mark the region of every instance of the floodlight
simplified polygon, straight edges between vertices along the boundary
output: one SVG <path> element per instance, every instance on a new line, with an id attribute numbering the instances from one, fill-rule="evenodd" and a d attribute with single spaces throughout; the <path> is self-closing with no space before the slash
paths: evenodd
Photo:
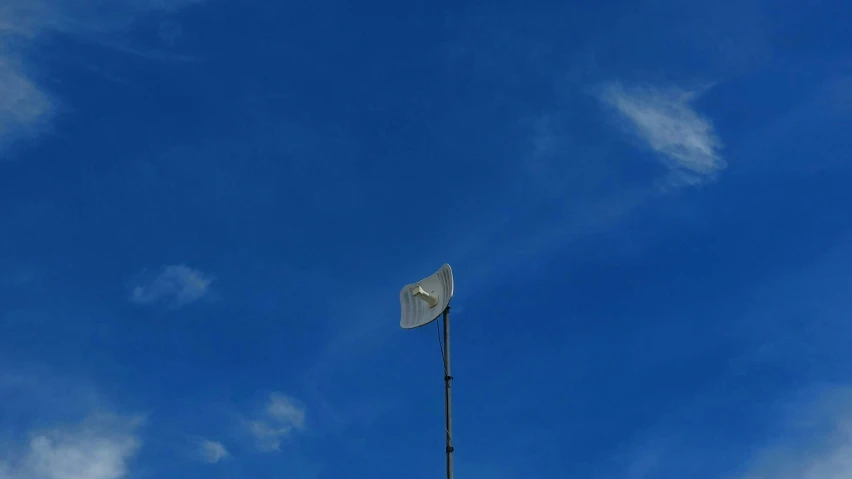
<path id="1" fill-rule="evenodd" d="M 406 285 L 400 292 L 401 314 L 400 326 L 405 329 L 413 329 L 427 324 L 435 320 L 444 312 L 452 298 L 454 288 L 452 270 L 448 264 L 444 264 L 439 271 L 416 283 Z"/>

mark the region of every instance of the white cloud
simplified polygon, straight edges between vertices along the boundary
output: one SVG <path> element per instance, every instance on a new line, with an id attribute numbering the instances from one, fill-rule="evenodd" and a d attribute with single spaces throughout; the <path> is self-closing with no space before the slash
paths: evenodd
<path id="1" fill-rule="evenodd" d="M 12 139 L 30 136 L 38 132 L 53 111 L 52 104 L 47 95 L 35 85 L 25 72 L 22 66 L 10 56 L 6 55 L 0 49 L 0 148 L 5 147 Z"/>
<path id="2" fill-rule="evenodd" d="M 807 409 L 807 413 L 794 418 L 785 436 L 775 443 L 768 446 L 758 453 L 741 479 L 845 479 L 852 478 L 852 390 L 844 388 L 830 390 L 822 394 L 822 397 Z"/>
<path id="3" fill-rule="evenodd" d="M 626 88 L 616 82 L 605 86 L 602 91 L 601 98 L 604 102 L 615 109 L 622 118 L 626 120 L 630 130 L 660 155 L 664 163 L 671 171 L 671 179 L 676 182 L 676 186 L 699 183 L 713 178 L 727 166 L 719 152 L 722 146 L 710 121 L 694 110 L 692 104 L 697 95 L 698 91 L 686 91 L 675 88 L 661 89 L 649 87 L 638 87 Z"/>
<path id="4" fill-rule="evenodd" d="M 168 303 L 176 307 L 182 306 L 198 300 L 208 293 L 213 277 L 202 272 L 183 265 L 169 265 L 163 267 L 159 273 L 151 279 L 133 288 L 130 299 L 135 303 L 145 305 L 157 303 Z"/>
<path id="5" fill-rule="evenodd" d="M 626 453 L 618 452 L 612 456 L 611 462 L 617 464 L 627 459 L 614 474 L 600 477 L 625 477 L 629 479 L 647 479 L 661 477 L 692 477 L 701 471 L 705 464 L 728 464 L 732 468 L 717 476 L 734 479 L 852 479 L 852 386 L 816 386 L 812 385 L 798 392 L 793 399 L 775 400 L 762 403 L 763 413 L 772 413 L 774 420 L 766 425 L 767 435 L 765 441 L 749 444 L 743 449 L 732 449 L 723 441 L 707 437 L 703 427 L 696 428 L 695 418 L 703 422 L 711 408 L 731 400 L 703 396 L 700 400 L 676 411 L 656 427 L 646 432 Z M 684 429 L 677 426 L 685 422 L 689 424 Z"/>
<path id="6" fill-rule="evenodd" d="M 212 464 L 219 462 L 219 461 L 228 457 L 229 453 L 223 444 L 217 441 L 205 440 L 201 442 L 201 454 L 205 462 Z"/>
<path id="7" fill-rule="evenodd" d="M 281 440 L 290 434 L 292 427 L 275 427 L 264 421 L 260 420 L 256 420 L 249 423 L 250 432 L 254 437 L 256 441 L 257 447 L 261 450 L 266 452 L 279 450 L 280 446 Z"/>
<path id="8" fill-rule="evenodd" d="M 304 409 L 300 406 L 294 398 L 278 393 L 272 393 L 267 408 L 267 415 L 283 424 L 288 424 L 296 428 L 302 428 L 304 424 L 305 413 Z"/>
<path id="9" fill-rule="evenodd" d="M 54 429 L 33 434 L 27 444 L 17 450 L 7 450 L 0 458 L 0 479 L 118 479 L 126 476 L 128 471 L 128 462 L 137 452 L 141 443 L 134 433 L 139 420 L 106 416 L 97 416 L 75 427 Z"/>
<path id="10" fill-rule="evenodd" d="M 248 422 L 249 431 L 254 437 L 258 448 L 264 451 L 272 451 L 279 450 L 281 441 L 290 435 L 293 431 L 303 429 L 305 420 L 305 409 L 295 398 L 279 393 L 272 393 L 260 418 Z"/>
<path id="11" fill-rule="evenodd" d="M 15 140 L 35 136 L 46 127 L 56 110 L 53 98 L 41 87 L 30 73 L 25 58 L 21 58 L 24 46 L 40 36 L 55 33 L 93 35 L 124 27 L 139 15 L 152 10 L 169 10 L 200 1 L 196 0 L 131 0 L 118 2 L 110 0 L 4 0 L 0 6 L 0 148 L 7 146 Z"/>

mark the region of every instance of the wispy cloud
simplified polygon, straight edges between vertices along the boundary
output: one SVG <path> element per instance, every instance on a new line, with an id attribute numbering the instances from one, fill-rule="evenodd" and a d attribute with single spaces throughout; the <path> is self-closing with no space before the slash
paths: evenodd
<path id="1" fill-rule="evenodd" d="M 0 455 L 0 478 L 7 479 L 118 479 L 126 476 L 128 472 L 128 462 L 137 452 L 141 444 L 134 431 L 139 423 L 138 419 L 104 415 L 93 417 L 78 426 L 35 432 L 26 444 L 19 448 L 7 449 L 4 455 Z"/>
<path id="2" fill-rule="evenodd" d="M 40 89 L 28 76 L 24 68 L 17 60 L 0 49 L 0 148 L 7 146 L 12 140 L 26 137 L 37 133 L 51 115 L 53 111 L 52 103 L 47 94 Z"/>
<path id="3" fill-rule="evenodd" d="M 725 169 L 726 163 L 721 153 L 722 143 L 709 120 L 695 109 L 694 102 L 704 90 L 685 90 L 674 87 L 628 86 L 618 82 L 599 84 L 591 90 L 605 108 L 613 113 L 618 125 L 638 144 L 654 153 L 664 172 L 646 171 L 640 175 L 617 154 L 611 146 L 583 140 L 575 132 L 576 113 L 562 105 L 522 121 L 527 129 L 528 152 L 520 164 L 517 193 L 507 197 L 512 199 L 497 206 L 493 218 L 479 213 L 465 223 L 479 222 L 473 231 L 460 237 L 457 254 L 459 266 L 468 271 L 466 288 L 512 277 L 516 278 L 535 273 L 541 263 L 558 251 L 564 251 L 592 238 L 608 235 L 608 240 L 622 252 L 631 253 L 643 247 L 644 238 L 610 235 L 632 215 L 642 212 L 643 206 L 660 198 L 676 189 L 713 180 Z M 507 238 L 512 238 L 510 251 L 494 254 L 504 248 Z M 611 247 L 605 254 L 613 255 Z"/>
<path id="4" fill-rule="evenodd" d="M 633 479 L 643 479 L 655 477 L 693 477 L 704 463 L 727 463 L 728 471 L 717 470 L 718 477 L 742 479 L 847 479 L 852 477 L 852 389 L 848 386 L 817 386 L 811 385 L 795 394 L 795 399 L 779 399 L 763 405 L 766 411 L 776 411 L 776 418 L 768 425 L 771 432 L 765 441 L 750 444 L 747 450 L 721 447 L 718 441 L 704 437 L 706 431 L 702 428 L 692 429 L 668 428 L 680 422 L 663 421 L 669 424 L 649 433 L 629 455 L 626 467 L 614 474 L 602 477 L 625 477 Z M 699 410 L 689 407 L 677 415 L 681 420 L 703 415 Z M 617 454 L 614 462 L 619 462 Z"/>
<path id="5" fill-rule="evenodd" d="M 266 409 L 267 414 L 272 418 L 282 423 L 291 425 L 297 428 L 301 428 L 304 426 L 305 412 L 295 399 L 286 395 L 278 393 L 274 393 L 270 395 L 270 399 Z"/>
<path id="6" fill-rule="evenodd" d="M 776 442 L 763 449 L 752 462 L 742 479 L 847 479 L 852 477 L 852 388 L 836 388 L 822 394 L 819 400 L 807 408 L 804 414 L 800 413 L 792 420 L 786 435 Z"/>
<path id="7" fill-rule="evenodd" d="M 17 140 L 34 136 L 45 130 L 56 110 L 54 97 L 40 86 L 31 72 L 22 48 L 41 36 L 55 33 L 84 35 L 90 38 L 125 26 L 139 15 L 152 10 L 170 10 L 203 0 L 136 0 L 117 2 L 96 1 L 28 0 L 7 0 L 0 5 L 0 150 Z"/>
<path id="8" fill-rule="evenodd" d="M 0 271 L 0 287 L 8 287 L 22 289 L 34 287 L 43 279 L 37 270 L 30 268 L 24 267 L 22 268 L 10 268 L 6 271 Z"/>
<path id="9" fill-rule="evenodd" d="M 712 179 L 727 166 L 720 153 L 722 145 L 714 130 L 712 123 L 693 108 L 693 103 L 699 92 L 674 88 L 626 87 L 619 83 L 610 83 L 602 89 L 600 96 L 605 103 L 613 108 L 626 123 L 629 130 L 656 152 L 671 172 L 671 179 L 679 186 L 698 183 Z"/>
<path id="10" fill-rule="evenodd" d="M 220 442 L 209 440 L 203 440 L 200 445 L 200 454 L 204 461 L 211 464 L 214 464 L 225 458 L 229 457 L 229 453 L 225 446 Z"/>
<path id="11" fill-rule="evenodd" d="M 130 298 L 132 302 L 143 305 L 148 305 L 158 303 L 165 303 L 175 307 L 180 307 L 199 300 L 208 293 L 210 285 L 213 281 L 213 277 L 198 270 L 182 265 L 169 265 L 163 267 L 158 274 L 142 282 L 133 288 Z M 143 273 L 143 277 L 148 275 Z"/>
<path id="12" fill-rule="evenodd" d="M 279 393 L 272 393 L 261 415 L 257 418 L 247 423 L 250 432 L 253 436 L 259 449 L 269 452 L 279 450 L 282 440 L 287 437 L 295 430 L 303 429 L 305 421 L 305 408 L 293 397 Z"/>

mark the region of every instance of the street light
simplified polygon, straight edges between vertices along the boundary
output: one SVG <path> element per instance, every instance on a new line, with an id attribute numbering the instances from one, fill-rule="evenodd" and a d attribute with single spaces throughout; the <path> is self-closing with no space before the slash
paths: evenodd
<path id="1" fill-rule="evenodd" d="M 448 264 L 444 264 L 437 272 L 418 282 L 404 286 L 400 292 L 401 315 L 400 326 L 404 329 L 414 329 L 430 323 L 443 315 L 443 345 L 442 352 L 444 369 L 446 430 L 446 465 L 447 479 L 453 479 L 453 456 L 451 398 L 451 384 L 452 378 L 450 364 L 450 304 L 454 291 L 454 286 L 452 270 Z"/>

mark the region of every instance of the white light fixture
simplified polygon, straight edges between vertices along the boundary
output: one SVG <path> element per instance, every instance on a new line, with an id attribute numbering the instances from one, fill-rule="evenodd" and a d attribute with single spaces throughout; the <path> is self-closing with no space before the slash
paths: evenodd
<path id="1" fill-rule="evenodd" d="M 454 293 L 453 273 L 451 267 L 445 263 L 437 272 L 418 282 L 404 286 L 400 292 L 401 315 L 400 326 L 404 329 L 413 329 L 431 323 L 443 315 L 443 346 L 442 351 L 444 371 L 445 393 L 446 467 L 447 479 L 453 479 L 453 457 L 451 395 L 451 383 L 452 379 L 450 365 L 450 333 L 449 322 L 450 302 Z"/>

